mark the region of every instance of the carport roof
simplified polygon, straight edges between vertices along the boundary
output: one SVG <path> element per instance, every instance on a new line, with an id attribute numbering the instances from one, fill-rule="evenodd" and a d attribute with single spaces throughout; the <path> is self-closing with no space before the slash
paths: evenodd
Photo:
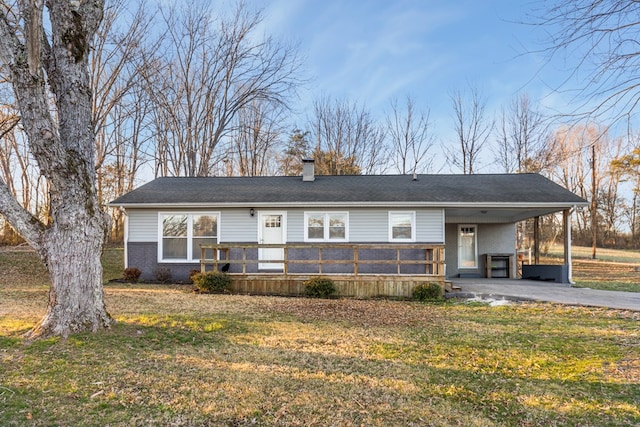
<path id="1" fill-rule="evenodd" d="M 303 181 L 301 176 L 257 177 L 166 177 L 156 179 L 112 201 L 111 206 L 136 207 L 251 206 L 399 206 L 428 206 L 450 208 L 478 207 L 497 208 L 529 207 L 564 208 L 587 205 L 585 200 L 550 180 L 538 174 L 504 174 L 440 175 L 417 175 L 415 179 L 409 175 L 315 176 L 315 181 Z"/>

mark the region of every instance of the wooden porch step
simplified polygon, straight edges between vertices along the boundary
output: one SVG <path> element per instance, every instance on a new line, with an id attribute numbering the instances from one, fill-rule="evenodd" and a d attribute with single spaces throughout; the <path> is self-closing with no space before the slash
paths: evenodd
<path id="1" fill-rule="evenodd" d="M 460 287 L 456 286 L 455 287 L 451 281 L 446 281 L 445 279 L 445 291 L 448 292 L 453 292 L 460 291 L 461 289 Z"/>

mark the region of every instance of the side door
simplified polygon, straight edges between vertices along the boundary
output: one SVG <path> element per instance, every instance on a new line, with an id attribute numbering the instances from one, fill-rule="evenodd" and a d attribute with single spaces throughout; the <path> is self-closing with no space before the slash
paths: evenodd
<path id="1" fill-rule="evenodd" d="M 472 224 L 464 224 L 458 226 L 458 269 L 478 269 L 477 235 L 477 226 Z"/>

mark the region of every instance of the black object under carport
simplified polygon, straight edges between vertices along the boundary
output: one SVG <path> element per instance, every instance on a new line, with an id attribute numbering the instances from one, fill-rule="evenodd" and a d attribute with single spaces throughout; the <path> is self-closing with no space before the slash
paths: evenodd
<path id="1" fill-rule="evenodd" d="M 541 264 L 529 265 L 522 265 L 522 279 L 531 280 L 538 280 L 559 283 L 569 283 L 567 265 L 539 265 Z"/>

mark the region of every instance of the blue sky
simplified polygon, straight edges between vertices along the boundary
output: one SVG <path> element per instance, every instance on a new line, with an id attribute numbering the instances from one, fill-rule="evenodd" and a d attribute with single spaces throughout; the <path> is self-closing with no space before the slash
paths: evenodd
<path id="1" fill-rule="evenodd" d="M 255 2 L 264 8 L 265 31 L 279 38 L 300 43 L 301 52 L 305 58 L 305 71 L 312 82 L 302 100 L 320 95 L 328 95 L 364 103 L 372 112 L 387 108 L 391 97 L 403 98 L 408 94 L 435 112 L 449 109 L 449 92 L 472 85 L 485 94 L 489 107 L 498 106 L 523 91 L 553 108 L 556 101 L 550 86 L 557 84 L 558 78 L 551 66 L 540 69 L 545 60 L 544 55 L 524 53 L 540 48 L 544 35 L 540 29 L 517 23 L 526 20 L 534 5 L 528 2 L 507 1 L 373 0 L 262 0 Z"/>
<path id="2" fill-rule="evenodd" d="M 525 92 L 542 107 L 555 111 L 567 108 L 567 96 L 553 91 L 566 74 L 558 67 L 547 63 L 543 54 L 527 53 L 541 48 L 545 36 L 543 29 L 522 24 L 540 3 L 525 1 L 367 0 L 255 0 L 251 3 L 264 9 L 264 32 L 280 39 L 299 43 L 300 51 L 305 58 L 305 74 L 312 81 L 302 95 L 300 106 L 302 122 L 306 111 L 310 111 L 312 99 L 322 96 L 345 99 L 363 104 L 377 117 L 383 117 L 393 96 L 401 100 L 410 95 L 418 106 L 431 111 L 431 118 L 439 138 L 444 143 L 452 137 L 452 109 L 449 97 L 452 91 L 476 87 L 486 99 L 488 114 L 496 113 L 519 93 Z"/>

